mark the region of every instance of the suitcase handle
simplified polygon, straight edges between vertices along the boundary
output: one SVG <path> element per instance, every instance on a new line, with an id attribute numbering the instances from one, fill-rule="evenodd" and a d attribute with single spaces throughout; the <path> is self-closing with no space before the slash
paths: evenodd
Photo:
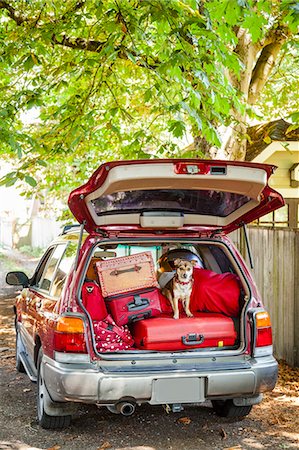
<path id="1" fill-rule="evenodd" d="M 194 333 L 190 333 L 190 334 L 183 336 L 182 337 L 182 344 L 190 346 L 197 345 L 201 344 L 204 340 L 204 336 L 199 334 Z"/>
<path id="2" fill-rule="evenodd" d="M 129 322 L 135 322 L 139 320 L 147 319 L 151 317 L 151 311 L 145 311 L 147 312 L 136 314 L 137 315 L 132 315 L 128 317 Z"/>
<path id="3" fill-rule="evenodd" d="M 147 298 L 141 298 L 140 295 L 135 295 L 134 297 L 134 301 L 127 304 L 128 311 L 137 311 L 143 309 L 151 304 Z"/>
<path id="4" fill-rule="evenodd" d="M 116 276 L 120 275 L 124 273 L 135 272 L 139 272 L 141 270 L 141 266 L 138 266 L 136 265 L 132 267 L 127 269 L 117 270 L 118 269 L 113 270 L 110 274 L 112 276 Z"/>

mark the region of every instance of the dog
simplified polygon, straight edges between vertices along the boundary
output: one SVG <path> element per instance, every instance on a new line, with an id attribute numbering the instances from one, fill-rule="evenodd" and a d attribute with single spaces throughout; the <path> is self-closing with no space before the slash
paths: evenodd
<path id="1" fill-rule="evenodd" d="M 181 301 L 185 312 L 188 317 L 194 317 L 190 310 L 190 300 L 193 284 L 193 268 L 198 262 L 194 260 L 191 261 L 180 259 L 179 258 L 174 260 L 174 264 L 176 272 L 174 277 L 170 280 L 162 290 L 163 295 L 167 297 L 171 304 L 174 313 L 173 318 L 175 319 L 179 319 L 179 301 Z"/>

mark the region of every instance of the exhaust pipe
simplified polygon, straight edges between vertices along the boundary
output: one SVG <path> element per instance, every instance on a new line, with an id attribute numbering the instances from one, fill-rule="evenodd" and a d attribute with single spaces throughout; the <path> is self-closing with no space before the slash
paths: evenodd
<path id="1" fill-rule="evenodd" d="M 124 401 L 125 402 L 121 402 L 116 405 L 116 410 L 121 414 L 125 416 L 131 416 L 135 411 L 136 406 L 135 404 L 130 402 Z"/>

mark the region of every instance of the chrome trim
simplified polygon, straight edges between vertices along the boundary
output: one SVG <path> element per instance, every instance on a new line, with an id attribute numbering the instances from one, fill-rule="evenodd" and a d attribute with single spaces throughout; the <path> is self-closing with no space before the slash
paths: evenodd
<path id="1" fill-rule="evenodd" d="M 253 355 L 255 357 L 261 357 L 271 355 L 273 354 L 273 346 L 271 345 L 269 346 L 267 346 L 255 347 Z"/>
<path id="2" fill-rule="evenodd" d="M 66 353 L 54 351 L 54 360 L 60 363 L 73 364 L 88 363 L 90 362 L 90 358 L 89 354 L 73 353 Z"/>

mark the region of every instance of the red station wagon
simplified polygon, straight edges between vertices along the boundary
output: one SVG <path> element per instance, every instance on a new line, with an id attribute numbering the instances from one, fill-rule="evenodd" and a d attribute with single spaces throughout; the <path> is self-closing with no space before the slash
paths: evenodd
<path id="1" fill-rule="evenodd" d="M 210 399 L 216 414 L 227 417 L 244 417 L 262 400 L 262 393 L 273 389 L 276 383 L 278 367 L 273 355 L 271 323 L 250 273 L 239 253 L 227 235 L 250 222 L 284 205 L 281 195 L 269 187 L 268 180 L 276 167 L 268 165 L 243 162 L 169 159 L 165 160 L 119 161 L 102 164 L 86 184 L 71 192 L 68 204 L 79 225 L 66 227 L 63 232 L 48 248 L 30 279 L 22 272 L 7 273 L 7 283 L 24 287 L 15 300 L 16 367 L 37 383 L 37 407 L 39 424 L 45 428 L 60 428 L 69 425 L 77 403 L 95 404 L 99 407 L 105 406 L 112 412 L 130 416 L 139 404 L 168 405 L 175 411 L 181 411 L 184 404 L 197 404 Z M 176 279 L 176 263 L 178 259 L 191 261 L 194 266 L 191 305 L 192 317 L 186 317 L 182 308 L 179 319 L 174 319 L 170 304 L 162 293 L 162 287 Z"/>

